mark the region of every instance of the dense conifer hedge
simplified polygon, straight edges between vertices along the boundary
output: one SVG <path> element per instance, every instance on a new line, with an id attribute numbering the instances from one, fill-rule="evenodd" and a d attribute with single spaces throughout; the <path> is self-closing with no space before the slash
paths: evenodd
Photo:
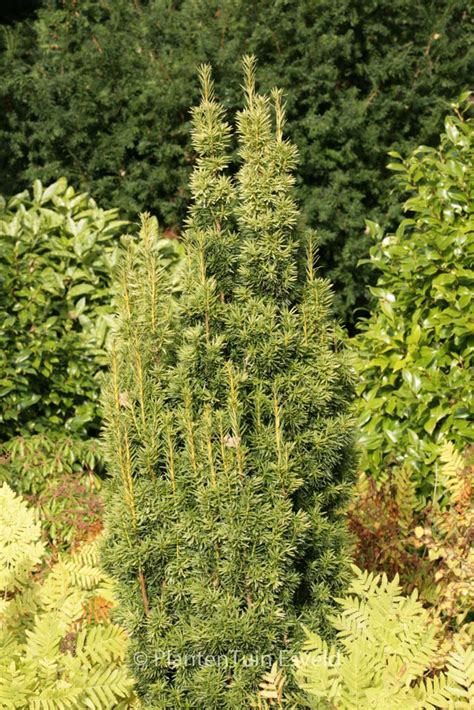
<path id="1" fill-rule="evenodd" d="M 38 176 L 44 183 L 65 175 L 80 189 L 88 189 L 103 206 L 119 207 L 126 216 L 147 208 L 158 214 L 163 225 L 176 228 L 183 216 L 188 198 L 186 185 L 194 157 L 189 138 L 189 105 L 197 98 L 193 78 L 197 62 L 210 61 L 217 67 L 216 91 L 224 106 L 235 111 L 239 104 L 238 58 L 248 50 L 258 55 L 264 90 L 278 84 L 288 95 L 289 134 L 303 157 L 299 188 L 309 225 L 320 230 L 322 264 L 336 286 L 338 311 L 351 321 L 354 306 L 366 303 L 370 267 L 355 268 L 360 257 L 367 249 L 364 218 L 392 220 L 398 203 L 390 197 L 390 178 L 385 168 L 387 150 L 397 150 L 405 154 L 418 143 L 436 141 L 448 101 L 468 87 L 472 51 L 473 23 L 466 0 L 368 0 L 259 0 L 258 4 L 242 0 L 183 0 L 171 3 L 166 0 L 44 0 L 36 22 L 4 33 L 0 67 L 0 190 L 10 195 Z"/>

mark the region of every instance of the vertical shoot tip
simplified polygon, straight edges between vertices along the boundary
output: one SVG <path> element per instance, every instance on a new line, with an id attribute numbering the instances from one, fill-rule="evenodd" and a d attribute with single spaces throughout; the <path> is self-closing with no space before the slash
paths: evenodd
<path id="1" fill-rule="evenodd" d="M 202 101 L 207 103 L 214 99 L 214 83 L 212 77 L 211 66 L 208 64 L 204 64 L 199 67 L 198 71 L 201 85 L 201 93 Z"/>
<path id="2" fill-rule="evenodd" d="M 315 248 L 315 233 L 311 230 L 308 235 L 306 245 L 307 269 L 306 267 L 307 280 L 312 283 L 315 279 L 315 269 L 314 267 L 316 251 Z"/>
<path id="3" fill-rule="evenodd" d="M 158 236 L 158 224 L 156 218 L 151 215 L 147 212 L 140 214 L 140 235 L 142 238 L 146 249 L 149 249 Z"/>
<path id="4" fill-rule="evenodd" d="M 274 88 L 271 92 L 271 96 L 274 104 L 275 117 L 276 125 L 276 138 L 278 142 L 282 142 L 283 138 L 283 130 L 285 123 L 285 104 L 283 101 L 283 93 L 281 89 Z"/>
<path id="5" fill-rule="evenodd" d="M 150 217 L 149 213 L 145 212 L 145 213 L 140 214 L 140 234 L 146 247 L 148 247 L 149 241 L 149 233 L 148 226 Z"/>
<path id="6" fill-rule="evenodd" d="M 244 89 L 247 100 L 248 106 L 252 107 L 255 94 L 255 83 L 256 61 L 255 55 L 245 55 L 242 59 L 244 75 Z"/>

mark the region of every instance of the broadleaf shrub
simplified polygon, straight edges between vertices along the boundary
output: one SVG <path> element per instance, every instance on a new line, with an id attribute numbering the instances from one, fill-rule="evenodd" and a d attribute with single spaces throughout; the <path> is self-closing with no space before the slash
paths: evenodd
<path id="1" fill-rule="evenodd" d="M 89 195 L 78 193 L 62 178 L 45 188 L 36 180 L 30 193 L 26 191 L 6 201 L 0 198 L 0 477 L 20 492 L 37 493 L 42 479 L 54 473 L 67 472 L 69 467 L 93 469 L 98 463 L 97 446 L 90 438 L 97 436 L 100 424 L 100 377 L 107 361 L 106 347 L 114 309 L 112 273 L 122 248 L 131 238 L 124 232 L 130 223 L 119 219 L 117 209 L 101 210 Z M 183 249 L 176 240 L 161 237 L 156 244 L 164 267 L 170 271 L 173 293 L 178 295 L 180 288 L 179 263 Z"/>
<path id="2" fill-rule="evenodd" d="M 98 484 L 96 473 L 100 466 L 100 446 L 98 441 L 93 439 L 81 439 L 59 433 L 55 435 L 49 434 L 39 434 L 13 437 L 0 445 L 0 481 L 6 482 L 18 493 L 35 496 L 39 495 L 50 480 L 55 480 L 62 476 L 80 476 L 83 472 L 89 477 L 93 477 Z"/>
<path id="3" fill-rule="evenodd" d="M 119 250 L 119 238 L 127 223 L 119 219 L 117 210 L 103 210 L 86 194 L 78 194 L 63 178 L 45 188 L 36 180 L 30 193 L 26 191 L 0 204 L 0 441 L 28 433 L 63 431 L 83 437 L 97 432 L 99 424 L 98 402 L 100 388 L 98 373 L 105 360 L 105 341 L 112 309 L 111 274 Z"/>
<path id="4" fill-rule="evenodd" d="M 82 544 L 95 537 L 102 530 L 103 510 L 104 504 L 99 490 L 92 477 L 85 475 L 63 474 L 57 478 L 50 479 L 44 487 L 40 495 L 29 497 L 28 501 L 38 509 L 45 538 L 48 543 L 48 554 L 54 559 L 58 553 L 75 549 Z"/>
<path id="5" fill-rule="evenodd" d="M 368 240 L 363 234 L 365 217 L 391 220 L 398 208 L 390 193 L 391 179 L 385 167 L 387 150 L 406 152 L 419 143 L 434 144 L 441 128 L 447 102 L 468 88 L 471 81 L 473 14 L 466 0 L 432 0 L 429 4 L 407 0 L 297 0 L 249 2 L 245 0 L 180 1 L 80 0 L 42 0 L 36 20 L 10 28 L 1 45 L 0 64 L 0 190 L 19 190 L 39 176 L 46 184 L 64 174 L 75 185 L 92 193 L 101 205 L 119 207 L 128 217 L 146 209 L 158 215 L 162 224 L 175 230 L 182 222 L 189 197 L 187 184 L 193 158 L 189 134 L 189 106 L 197 96 L 193 75 L 197 63 L 211 61 L 216 67 L 216 91 L 220 100 L 233 114 L 240 106 L 240 77 L 237 59 L 246 51 L 259 57 L 263 90 L 280 85 L 288 96 L 288 132 L 303 158 L 299 178 L 303 212 L 310 226 L 320 231 L 321 265 L 336 286 L 338 312 L 351 321 L 355 305 L 366 306 L 370 267 L 357 268 L 357 260 L 367 252 Z"/>
<path id="6" fill-rule="evenodd" d="M 96 535 L 102 528 L 103 501 L 100 494 L 102 466 L 100 465 L 99 442 L 93 439 L 82 440 L 59 434 L 55 436 L 38 434 L 24 437 L 14 437 L 0 446 L 0 481 L 6 482 L 18 493 L 22 493 L 29 502 L 39 510 L 48 557 L 55 558 L 59 552 L 74 548 Z"/>
<path id="7" fill-rule="evenodd" d="M 473 440 L 472 414 L 474 407 L 472 380 L 472 314 L 474 275 L 472 268 L 474 253 L 474 120 L 463 116 L 462 108 L 471 104 L 462 102 L 446 120 L 439 148 L 419 147 L 405 160 L 396 154 L 394 164 L 401 190 L 408 195 L 403 208 L 408 213 L 394 234 L 385 235 L 376 224 L 368 225 L 377 241 L 371 250 L 371 263 L 380 273 L 376 287 L 372 291 L 377 300 L 376 307 L 355 342 L 360 380 L 357 388 L 362 429 L 361 446 L 363 453 L 361 469 L 377 478 L 392 465 L 410 464 L 416 472 L 420 495 L 431 495 L 435 482 L 439 445 L 450 439 L 461 450 Z"/>

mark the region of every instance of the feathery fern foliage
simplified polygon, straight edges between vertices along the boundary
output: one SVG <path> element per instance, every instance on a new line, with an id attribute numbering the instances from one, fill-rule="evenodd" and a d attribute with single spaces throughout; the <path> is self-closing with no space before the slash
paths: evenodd
<path id="1" fill-rule="evenodd" d="M 112 584 L 97 567 L 97 543 L 91 543 L 69 557 L 64 557 L 47 572 L 32 574 L 45 553 L 35 512 L 4 483 L 0 490 L 0 655 L 0 707 L 42 710 L 74 710 L 78 708 L 101 709 L 130 707 L 132 681 L 123 664 L 127 640 L 125 632 L 109 620 L 109 611 L 114 604 Z"/>
<path id="2" fill-rule="evenodd" d="M 409 593 L 416 587 L 423 603 L 430 612 L 432 622 L 438 629 L 442 642 L 435 665 L 441 668 L 457 640 L 467 646 L 474 641 L 474 628 L 471 611 L 474 606 L 474 553 L 472 543 L 472 533 L 474 529 L 474 461 L 471 446 L 461 455 L 449 441 L 441 449 L 435 499 L 423 505 L 416 493 L 416 479 L 410 466 L 392 469 L 386 482 L 379 484 L 371 477 L 361 476 L 358 485 L 358 493 L 349 509 L 350 530 L 355 534 L 355 560 L 360 567 L 392 576 L 398 573 L 405 593 Z"/>
<path id="3" fill-rule="evenodd" d="M 449 656 L 445 672 L 426 679 L 425 674 L 430 667 L 437 645 L 435 634 L 429 615 L 417 598 L 416 591 L 409 597 L 402 596 L 397 577 L 390 583 L 385 575 L 377 576 L 355 569 L 355 578 L 351 585 L 349 596 L 341 600 L 341 612 L 333 621 L 337 634 L 337 644 L 329 645 L 318 635 L 308 631 L 306 649 L 296 660 L 296 678 L 305 695 L 301 702 L 304 707 L 320 710 L 375 710 L 382 707 L 391 710 L 433 710 L 437 708 L 470 708 L 474 699 L 474 652 L 457 647 Z"/>
<path id="4" fill-rule="evenodd" d="M 122 299 L 104 404 L 106 413 L 105 448 L 113 481 L 107 516 L 107 536 L 103 556 L 106 568 L 118 581 L 120 618 L 132 635 L 130 661 L 140 657 L 142 666 L 135 665 L 139 695 L 154 708 L 243 708 L 257 689 L 263 659 L 293 649 L 301 616 L 324 633 L 328 631 L 327 615 L 348 580 L 345 527 L 341 512 L 352 487 L 354 464 L 352 419 L 348 409 L 352 396 L 352 373 L 344 352 L 341 334 L 331 315 L 331 285 L 315 273 L 314 235 L 302 231 L 293 194 L 296 148 L 283 138 L 284 110 L 278 90 L 269 97 L 256 93 L 253 59 L 245 59 L 245 107 L 236 117 L 241 166 L 235 180 L 228 175 L 230 128 L 215 98 L 209 68 L 201 69 L 202 102 L 194 111 L 193 143 L 198 157 L 191 183 L 193 202 L 187 223 L 183 291 L 178 305 L 169 298 L 169 280 L 153 248 L 155 226 L 148 217 L 143 220 L 140 244 L 124 259 L 120 274 Z"/>
<path id="5" fill-rule="evenodd" d="M 474 460 L 472 448 L 461 455 L 449 441 L 441 449 L 440 487 L 443 492 L 441 499 L 433 503 L 413 531 L 411 541 L 426 561 L 424 573 L 418 582 L 423 598 L 430 604 L 435 624 L 443 629 L 445 638 L 440 655 L 441 663 L 457 641 L 474 645 L 474 624 L 472 616 L 474 605 L 474 551 L 473 542 L 474 520 Z"/>

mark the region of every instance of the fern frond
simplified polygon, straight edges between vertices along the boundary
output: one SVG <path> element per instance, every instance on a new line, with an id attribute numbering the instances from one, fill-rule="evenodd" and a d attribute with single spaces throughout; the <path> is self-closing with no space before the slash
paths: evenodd
<path id="1" fill-rule="evenodd" d="M 446 689 L 448 682 L 446 674 L 442 673 L 431 678 L 429 677 L 424 679 L 417 685 L 413 687 L 413 694 L 420 704 L 420 707 L 430 710 L 438 710 L 439 708 L 450 707 L 446 705 Z"/>
<path id="2" fill-rule="evenodd" d="M 77 635 L 75 652 L 84 664 L 91 666 L 95 664 L 106 664 L 112 661 L 118 661 L 123 660 L 127 641 L 126 633 L 119 627 L 112 624 L 92 626 L 91 628 L 82 629 Z"/>
<path id="3" fill-rule="evenodd" d="M 70 559 L 64 559 L 63 562 L 65 568 L 70 575 L 71 583 L 72 584 L 84 590 L 90 590 L 97 586 L 101 582 L 103 574 L 97 566 L 97 562 L 95 565 L 85 564 L 79 560 L 72 558 Z"/>
<path id="4" fill-rule="evenodd" d="M 70 710 L 73 708 L 80 707 L 81 696 L 82 690 L 63 680 L 59 680 L 51 686 L 45 687 L 38 687 L 34 696 L 30 699 L 28 707 L 32 710 Z"/>
<path id="5" fill-rule="evenodd" d="M 6 592 L 13 591 L 27 582 L 34 567 L 41 562 L 45 551 L 44 545 L 41 541 L 41 527 L 35 510 L 27 507 L 25 501 L 10 488 L 6 482 L 0 488 L 0 592 Z"/>
<path id="6" fill-rule="evenodd" d="M 419 505 L 416 493 L 416 484 L 412 475 L 412 471 L 409 466 L 403 466 L 395 469 L 393 473 L 393 480 L 395 488 L 395 497 L 399 511 L 399 523 L 402 530 L 406 532 L 409 530 L 413 522 L 414 512 L 418 509 Z"/>
<path id="7" fill-rule="evenodd" d="M 456 644 L 455 649 L 448 657 L 447 670 L 447 675 L 451 692 L 455 694 L 463 704 L 458 707 L 470 708 L 474 707 L 474 650 L 471 646 L 470 650 L 462 648 L 459 644 Z"/>
<path id="8" fill-rule="evenodd" d="M 26 660 L 36 659 L 42 661 L 57 660 L 61 640 L 65 630 L 61 622 L 59 613 L 47 614 L 49 615 L 38 616 L 35 620 L 34 626 L 32 630 L 26 630 L 26 636 L 27 642 L 25 656 Z"/>
<path id="9" fill-rule="evenodd" d="M 259 697 L 267 701 L 269 706 L 281 705 L 284 689 L 286 682 L 286 678 L 281 668 L 280 669 L 276 661 L 272 666 L 269 672 L 265 673 L 260 684 L 260 689 L 258 693 Z"/>
<path id="10" fill-rule="evenodd" d="M 98 549 L 96 543 L 87 545 L 72 555 L 62 557 L 42 579 L 31 577 L 32 566 L 41 560 L 42 545 L 38 543 L 39 529 L 25 502 L 4 485 L 0 491 L 0 578 L 7 587 L 15 586 L 0 605 L 0 708 L 31 708 L 35 710 L 72 710 L 76 708 L 113 708 L 131 699 L 132 682 L 123 664 L 128 638 L 123 630 L 108 620 L 108 612 L 113 603 L 111 584 L 98 567 Z M 18 513 L 19 529 L 15 529 L 16 517 L 6 524 L 3 505 L 4 500 L 10 505 L 9 515 Z"/>
<path id="11" fill-rule="evenodd" d="M 7 708 L 27 707 L 28 701 L 33 695 L 36 684 L 36 676 L 33 669 L 24 669 L 19 667 L 17 661 L 10 658 L 3 658 L 3 653 L 0 657 L 0 708 Z"/>
<path id="12" fill-rule="evenodd" d="M 443 488 L 449 492 L 453 505 L 460 497 L 464 487 L 464 482 L 461 474 L 462 474 L 465 464 L 463 457 L 455 448 L 452 442 L 448 441 L 441 448 L 440 455 L 440 459 L 442 463 L 441 472 L 441 481 Z"/>
<path id="13" fill-rule="evenodd" d="M 103 668 L 101 667 L 87 677 L 87 686 L 84 690 L 84 706 L 93 710 L 100 708 L 114 707 L 115 703 L 122 698 L 126 697 L 130 692 L 132 682 L 125 669 L 114 667 L 109 667 Z"/>
<path id="14" fill-rule="evenodd" d="M 317 635 L 307 633 L 308 639 L 305 649 L 295 660 L 295 674 L 299 687 L 307 694 L 307 706 L 313 708 L 331 708 L 345 710 L 377 710 L 383 707 L 392 710 L 413 710 L 472 707 L 474 699 L 474 650 L 465 651 L 459 644 L 450 655 L 446 673 L 431 679 L 424 678 L 433 664 L 439 644 L 429 615 L 420 602 L 416 591 L 409 597 L 401 596 L 397 577 L 390 582 L 385 575 L 376 576 L 355 569 L 355 578 L 350 586 L 351 595 L 340 601 L 341 611 L 333 621 L 341 651 L 329 650 L 327 644 Z"/>

